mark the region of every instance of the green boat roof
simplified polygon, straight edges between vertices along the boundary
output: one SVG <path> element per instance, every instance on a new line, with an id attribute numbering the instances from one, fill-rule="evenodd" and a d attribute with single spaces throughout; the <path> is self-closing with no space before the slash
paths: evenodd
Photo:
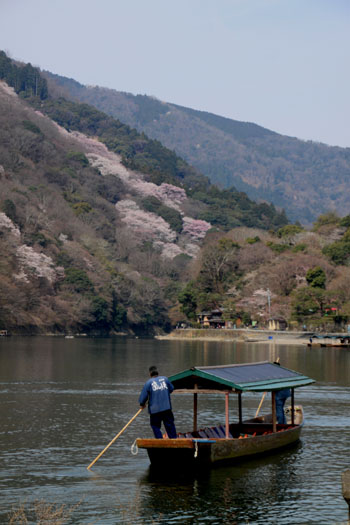
<path id="1" fill-rule="evenodd" d="M 280 390 L 286 388 L 295 388 L 312 384 L 314 380 L 304 375 L 271 362 L 266 361 L 246 364 L 235 364 L 216 366 L 206 366 L 194 367 L 174 375 L 169 378 L 175 389 L 187 389 L 191 390 L 195 389 L 216 390 L 233 390 L 237 392 L 254 391 L 259 392 Z"/>

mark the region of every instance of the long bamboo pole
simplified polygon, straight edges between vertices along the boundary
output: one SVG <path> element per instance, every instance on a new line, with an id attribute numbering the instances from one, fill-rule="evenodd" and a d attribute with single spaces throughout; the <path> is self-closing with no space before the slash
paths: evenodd
<path id="1" fill-rule="evenodd" d="M 264 392 L 262 396 L 261 400 L 255 415 L 255 419 L 257 417 L 259 413 L 264 400 L 266 396 L 267 392 Z M 280 359 L 280 358 L 279 356 L 276 360 L 276 363 L 279 363 Z"/>
<path id="2" fill-rule="evenodd" d="M 105 452 L 118 438 L 126 429 L 138 415 L 142 412 L 143 408 L 140 408 L 138 411 L 123 428 L 110 442 L 103 450 L 90 464 L 87 468 L 89 470 L 94 464 Z"/>
<path id="3" fill-rule="evenodd" d="M 257 417 L 259 413 L 264 400 L 267 392 L 264 392 L 262 396 L 261 400 L 256 412 L 255 417 L 255 418 Z"/>

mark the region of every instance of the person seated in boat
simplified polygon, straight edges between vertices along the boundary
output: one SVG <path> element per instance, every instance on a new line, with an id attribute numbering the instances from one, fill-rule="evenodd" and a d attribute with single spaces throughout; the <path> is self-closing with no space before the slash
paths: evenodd
<path id="1" fill-rule="evenodd" d="M 277 423 L 280 424 L 286 424 L 286 419 L 284 411 L 284 406 L 287 398 L 291 396 L 291 392 L 289 388 L 285 389 L 284 389 L 277 391 L 276 392 L 275 397 L 276 413 Z M 274 364 L 280 365 L 279 361 L 275 361 Z"/>
<path id="2" fill-rule="evenodd" d="M 150 416 L 150 424 L 156 439 L 162 439 L 161 424 L 163 423 L 169 438 L 177 438 L 177 434 L 175 426 L 174 417 L 171 404 L 170 395 L 173 392 L 174 388 L 172 384 L 166 376 L 160 376 L 156 366 L 150 366 L 149 371 L 150 378 L 144 385 L 139 398 L 139 404 L 144 409 L 148 400 L 148 409 Z"/>

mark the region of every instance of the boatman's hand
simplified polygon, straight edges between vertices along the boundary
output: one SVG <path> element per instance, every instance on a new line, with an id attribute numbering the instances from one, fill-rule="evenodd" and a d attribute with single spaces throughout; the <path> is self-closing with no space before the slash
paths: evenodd
<path id="1" fill-rule="evenodd" d="M 140 407 L 142 410 L 145 409 L 146 405 L 140 405 Z"/>

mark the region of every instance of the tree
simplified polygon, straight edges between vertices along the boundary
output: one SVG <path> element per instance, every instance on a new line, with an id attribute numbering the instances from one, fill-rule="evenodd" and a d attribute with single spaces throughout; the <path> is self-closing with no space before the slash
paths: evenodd
<path id="1" fill-rule="evenodd" d="M 346 240 L 340 240 L 328 245 L 323 248 L 322 253 L 331 259 L 332 262 L 337 265 L 343 265 L 347 263 L 349 259 L 350 255 L 350 241 Z"/>
<path id="2" fill-rule="evenodd" d="M 293 299 L 292 303 L 293 315 L 296 319 L 301 320 L 306 316 L 314 316 L 315 314 L 319 314 L 323 316 L 325 307 L 328 301 L 328 294 L 324 289 L 320 288 L 307 286 L 299 289 L 294 293 Z"/>
<path id="3" fill-rule="evenodd" d="M 299 233 L 303 231 L 302 227 L 298 225 L 289 224 L 281 228 L 277 231 L 277 237 L 289 240 L 294 236 Z"/>
<path id="4" fill-rule="evenodd" d="M 99 296 L 94 296 L 91 300 L 91 312 L 94 318 L 93 326 L 100 329 L 104 329 L 108 328 L 110 318 L 109 311 L 109 305 L 106 300 Z"/>
<path id="5" fill-rule="evenodd" d="M 324 214 L 320 215 L 314 223 L 313 231 L 318 231 L 321 227 L 330 225 L 335 226 L 339 225 L 340 219 L 338 215 L 334 212 L 331 211 Z"/>
<path id="6" fill-rule="evenodd" d="M 226 282 L 229 280 L 238 268 L 237 255 L 239 249 L 239 245 L 231 240 L 226 238 L 222 238 L 217 243 L 207 246 L 203 251 L 201 261 L 201 267 L 198 282 L 203 291 L 218 293 L 222 293 L 224 290 Z"/>
<path id="7" fill-rule="evenodd" d="M 194 281 L 190 281 L 186 286 L 183 291 L 179 294 L 178 299 L 181 305 L 180 311 L 185 314 L 187 318 L 192 319 L 196 319 L 197 299 L 197 293 L 195 287 Z"/>
<path id="8" fill-rule="evenodd" d="M 77 268 L 67 268 L 65 271 L 65 277 L 64 282 L 72 287 L 75 291 L 80 293 L 87 292 L 93 290 L 93 285 L 85 271 Z"/>
<path id="9" fill-rule="evenodd" d="M 309 269 L 307 273 L 306 274 L 306 280 L 309 286 L 313 288 L 318 288 L 325 289 L 326 281 L 326 275 L 324 271 L 320 266 L 316 266 L 316 267 Z"/>
<path id="10" fill-rule="evenodd" d="M 18 219 L 17 216 L 16 206 L 13 201 L 9 199 L 5 199 L 1 205 L 1 209 L 7 216 L 9 218 L 15 223 L 16 223 Z"/>

